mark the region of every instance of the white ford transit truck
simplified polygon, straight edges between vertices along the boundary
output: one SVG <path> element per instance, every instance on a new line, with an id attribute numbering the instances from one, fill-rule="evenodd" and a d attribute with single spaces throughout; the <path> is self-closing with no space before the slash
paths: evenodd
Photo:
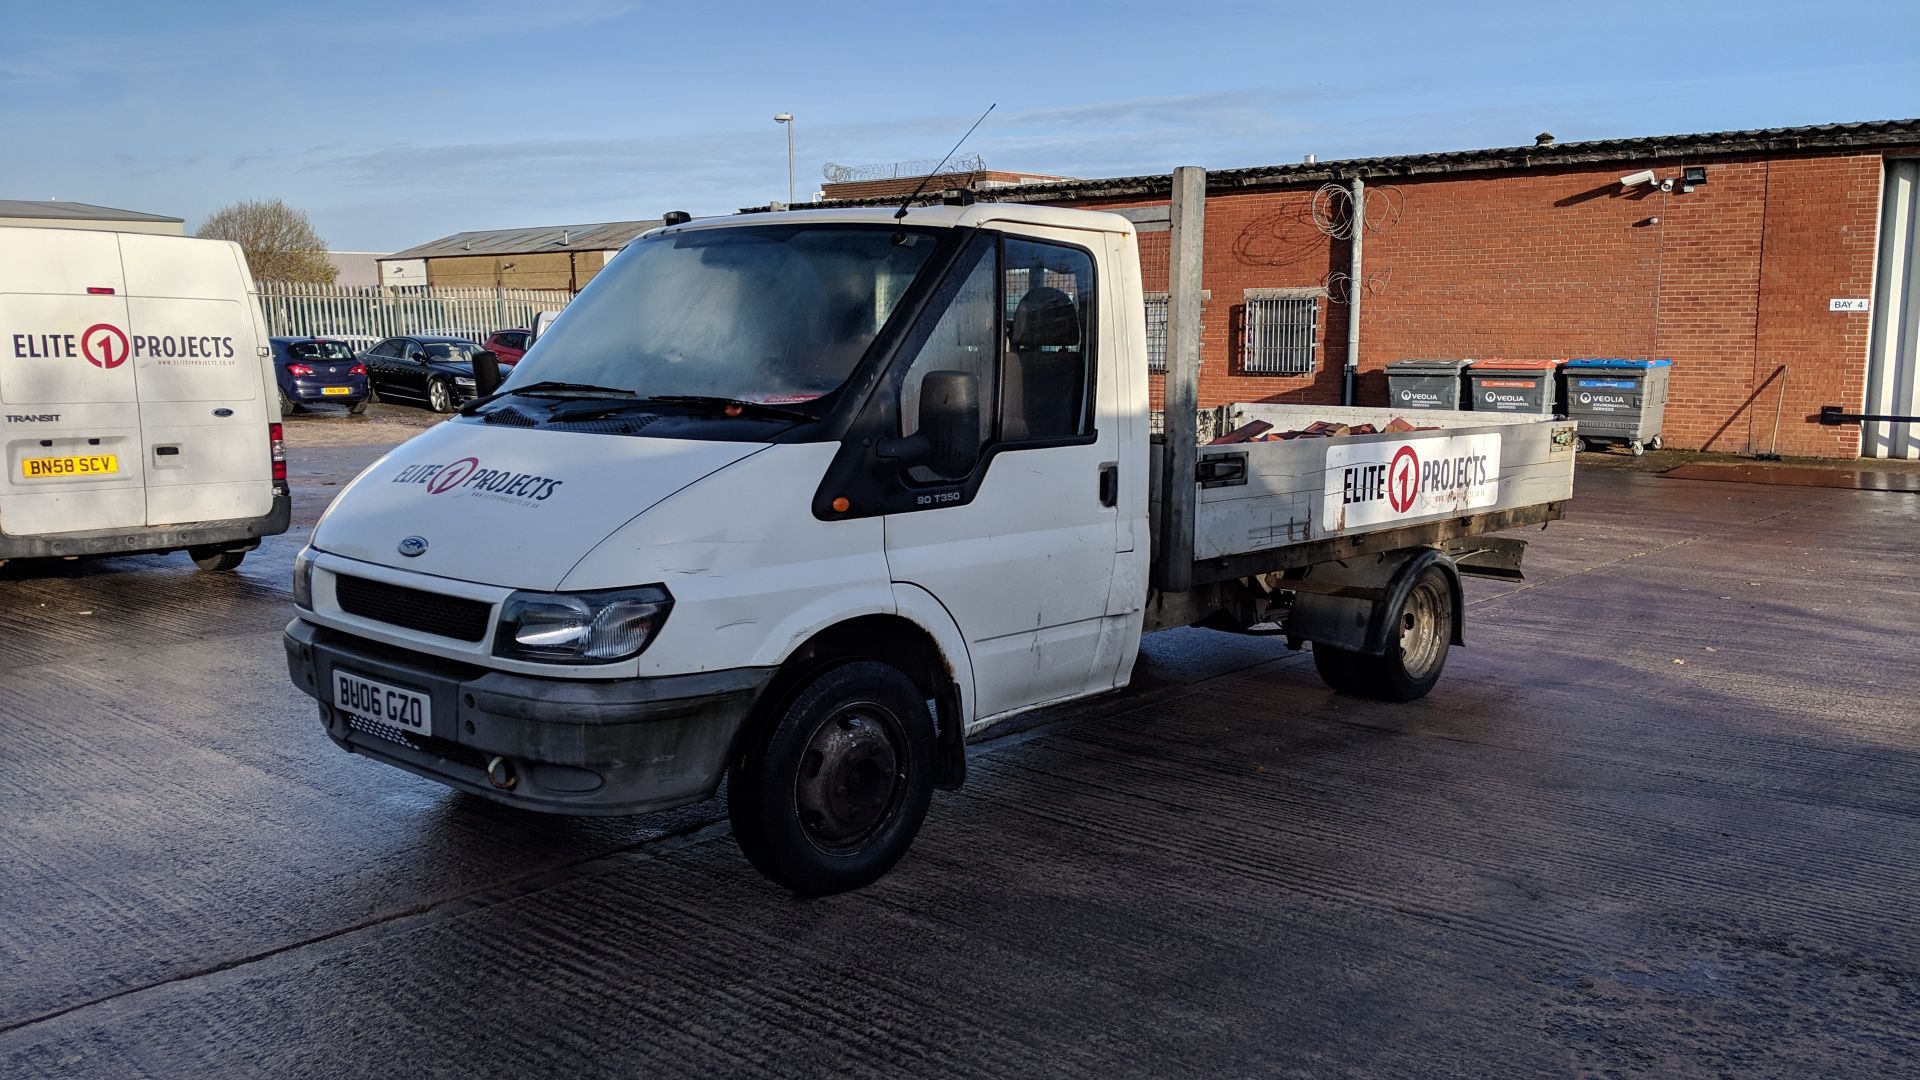
<path id="1" fill-rule="evenodd" d="M 87 230 L 0 227 L 0 438 L 5 442 L 4 476 L 0 478 L 0 560 L 115 555 L 185 549 L 204 570 L 231 570 L 265 537 L 287 531 L 291 510 L 268 342 L 242 252 L 233 242 Z"/>
<path id="2" fill-rule="evenodd" d="M 1308 641 L 1323 678 L 1340 691 L 1404 701 L 1428 692 L 1461 634 L 1461 572 L 1516 575 L 1520 543 L 1484 534 L 1559 517 L 1572 488 L 1573 425 L 1509 414 L 1419 413 L 1415 431 L 1198 446 L 1194 409 L 1167 413 L 1164 436 L 1150 433 L 1147 331 L 1134 223 L 1119 214 L 971 203 L 910 209 L 825 209 L 670 222 L 629 244 L 540 337 L 503 387 L 377 461 L 341 493 L 298 557 L 286 652 L 292 680 L 318 701 L 326 733 L 343 748 L 514 806 L 570 814 L 634 814 L 708 798 L 725 777 L 736 842 L 762 873 L 804 895 L 856 888 L 883 874 L 911 844 L 935 790 L 964 780 L 966 737 L 1017 713 L 1126 686 L 1143 631 L 1199 623 Z M 1386 428 L 1397 415 L 1383 409 L 1246 404 L 1231 419 L 1292 432 L 1317 421 Z M 1190 392 L 1198 357 L 1197 304 L 1175 298 L 1169 382 Z M 1174 207 L 1176 281 L 1197 257 L 1199 205 Z"/>

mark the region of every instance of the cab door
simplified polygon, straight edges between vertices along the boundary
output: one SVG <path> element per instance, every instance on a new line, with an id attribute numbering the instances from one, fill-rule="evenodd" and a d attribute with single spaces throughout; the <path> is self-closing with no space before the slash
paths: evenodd
<path id="1" fill-rule="evenodd" d="M 1096 261 L 1087 245 L 1100 243 L 1096 235 L 1034 228 L 1029 236 L 983 232 L 952 267 L 896 363 L 901 437 L 915 434 L 921 381 L 931 372 L 965 371 L 979 386 L 981 454 L 970 475 L 939 477 L 923 465 L 902 468 L 912 498 L 885 518 L 886 555 L 894 581 L 927 590 L 951 613 L 967 642 L 975 677 L 975 714 L 980 718 L 1112 688 L 1115 668 L 1107 646 L 1124 617 L 1109 616 L 1109 596 L 1122 539 L 1116 506 L 1119 438 L 1114 380 L 1099 378 Z"/>
<path id="2" fill-rule="evenodd" d="M 0 531 L 17 536 L 138 528 L 146 517 L 141 424 L 130 342 L 125 281 L 115 233 L 13 227 L 0 230 L 0 443 L 4 443 L 4 476 L 0 476 Z"/>

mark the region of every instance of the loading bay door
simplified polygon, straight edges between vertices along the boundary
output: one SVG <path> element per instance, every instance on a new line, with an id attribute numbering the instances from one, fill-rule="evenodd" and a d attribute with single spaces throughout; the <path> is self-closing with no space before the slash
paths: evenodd
<path id="1" fill-rule="evenodd" d="M 1920 415 L 1920 289 L 1920 230 L 1915 227 L 1920 204 L 1920 158 L 1887 161 L 1876 272 L 1865 413 L 1876 415 Z M 1920 458 L 1920 424 L 1868 422 L 1862 424 L 1862 457 Z"/>

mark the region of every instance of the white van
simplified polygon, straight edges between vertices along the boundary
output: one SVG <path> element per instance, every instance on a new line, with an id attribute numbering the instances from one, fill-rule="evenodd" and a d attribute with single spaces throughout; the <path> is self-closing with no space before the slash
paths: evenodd
<path id="1" fill-rule="evenodd" d="M 1021 205 L 762 213 L 665 226 L 630 243 L 539 338 L 503 389 L 393 451 L 343 490 L 297 559 L 286 654 L 293 682 L 318 700 L 326 733 L 343 748 L 518 807 L 561 813 L 628 815 L 708 797 L 726 776 L 734 836 L 755 867 L 801 893 L 833 892 L 871 882 L 907 850 L 935 790 L 961 784 L 966 736 L 1023 711 L 1126 686 L 1143 632 L 1173 626 L 1277 627 L 1297 644 L 1311 641 L 1322 678 L 1342 692 L 1406 701 L 1430 691 L 1462 629 L 1461 573 L 1518 574 L 1520 542 L 1477 535 L 1557 518 L 1573 484 L 1574 425 L 1515 414 L 1430 413 L 1411 425 L 1386 409 L 1259 405 L 1248 429 L 1301 433 L 1337 425 L 1343 436 L 1197 447 L 1195 410 L 1167 415 L 1165 441 L 1152 437 L 1145 305 L 1134 224 L 1120 215 Z M 1168 385 L 1197 380 L 1197 289 L 1175 293 Z"/>
<path id="2" fill-rule="evenodd" d="M 242 251 L 232 242 L 102 231 L 0 227 L 0 439 L 4 439 L 4 477 L 0 477 L 0 561 L 186 550 L 203 570 L 232 570 L 262 537 L 287 531 L 291 515 L 270 351 Z"/>

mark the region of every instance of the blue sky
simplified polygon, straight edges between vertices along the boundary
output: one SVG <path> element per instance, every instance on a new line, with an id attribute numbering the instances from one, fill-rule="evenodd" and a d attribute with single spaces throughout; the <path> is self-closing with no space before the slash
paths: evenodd
<path id="1" fill-rule="evenodd" d="M 938 157 L 989 102 L 999 106 L 967 147 L 995 167 L 1093 177 L 1158 172 L 1186 162 L 1216 168 L 1338 157 L 1525 144 L 1544 129 L 1568 140 L 1920 116 L 1920 4 L 1913 0 L 1716 3 L 1233 3 L 752 4 L 542 0 L 538 3 L 250 2 L 33 4 L 6 0 L 0 54 L 0 197 L 69 199 L 198 219 L 235 198 L 280 197 L 307 210 L 334 249 L 388 251 L 464 229 L 652 218 L 669 209 L 715 213 L 786 196 L 785 139 L 772 114 L 793 112 L 801 198 L 820 184 L 821 165 Z"/>

